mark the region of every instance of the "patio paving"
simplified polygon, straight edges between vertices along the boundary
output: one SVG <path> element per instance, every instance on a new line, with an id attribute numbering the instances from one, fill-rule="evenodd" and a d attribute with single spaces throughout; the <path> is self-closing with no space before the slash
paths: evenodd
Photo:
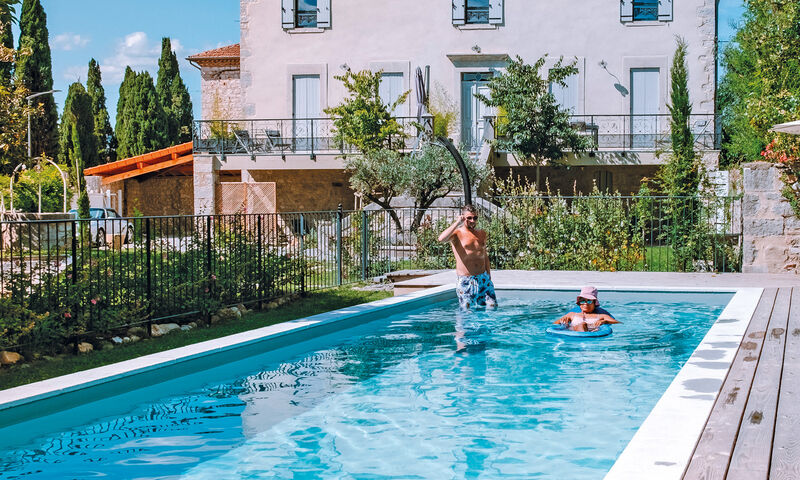
<path id="1" fill-rule="evenodd" d="M 603 272 L 537 271 L 497 271 L 492 273 L 495 284 L 501 286 L 577 287 L 583 285 L 595 285 L 601 289 L 614 287 L 712 289 L 752 287 L 764 289 L 708 418 L 682 476 L 684 480 L 740 479 L 745 480 L 800 479 L 800 404 L 800 276 L 789 274 L 732 274 L 695 273 Z M 395 294 L 454 283 L 457 277 L 453 271 L 395 283 Z"/>

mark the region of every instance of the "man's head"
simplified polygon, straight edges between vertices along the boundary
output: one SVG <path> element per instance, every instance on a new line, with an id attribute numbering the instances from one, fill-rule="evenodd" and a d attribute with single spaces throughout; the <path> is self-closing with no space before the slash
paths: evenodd
<path id="1" fill-rule="evenodd" d="M 576 303 L 579 305 L 580 309 L 583 313 L 592 313 L 599 304 L 599 301 L 597 297 L 598 292 L 596 288 L 591 286 L 586 286 L 581 289 L 581 291 L 577 297 Z"/>
<path id="2" fill-rule="evenodd" d="M 473 229 L 476 225 L 478 217 L 477 211 L 473 205 L 467 204 L 462 208 L 461 212 L 461 216 L 464 223 L 469 229 Z"/>

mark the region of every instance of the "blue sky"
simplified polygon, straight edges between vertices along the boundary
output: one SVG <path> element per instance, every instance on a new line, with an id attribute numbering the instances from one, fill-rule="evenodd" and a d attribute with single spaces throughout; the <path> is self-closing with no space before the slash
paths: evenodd
<path id="1" fill-rule="evenodd" d="M 148 70 L 155 78 L 160 50 L 161 37 L 166 36 L 172 38 L 173 46 L 180 60 L 181 73 L 194 102 L 196 116 L 199 116 L 200 90 L 200 73 L 184 60 L 188 55 L 239 42 L 239 0 L 41 0 L 47 14 L 53 62 L 54 88 L 63 90 L 55 96 L 60 108 L 63 103 L 69 84 L 77 80 L 85 83 L 88 61 L 93 58 L 100 62 L 112 125 L 115 121 L 115 113 L 119 86 L 127 64 L 136 70 Z M 735 31 L 730 26 L 741 17 L 743 0 L 720 0 L 719 40 L 728 41 Z"/>

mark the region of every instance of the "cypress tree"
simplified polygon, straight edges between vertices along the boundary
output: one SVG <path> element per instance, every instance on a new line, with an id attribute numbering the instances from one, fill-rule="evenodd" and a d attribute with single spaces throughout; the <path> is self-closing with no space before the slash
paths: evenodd
<path id="1" fill-rule="evenodd" d="M 108 112 L 106 106 L 106 99 L 102 82 L 102 78 L 100 68 L 97 62 L 92 58 L 89 63 L 87 82 L 87 92 L 91 98 L 93 118 L 94 118 L 94 130 L 98 152 L 98 158 L 101 163 L 110 162 L 115 160 L 115 143 L 114 133 L 111 126 Z"/>
<path id="2" fill-rule="evenodd" d="M 172 51 L 170 38 L 164 37 L 162 41 L 162 48 L 157 79 L 156 89 L 161 106 L 167 115 L 168 123 L 167 137 L 170 146 L 191 140 L 192 108 L 191 98 L 181 77 L 176 54 Z"/>
<path id="3" fill-rule="evenodd" d="M 119 100 L 123 107 L 122 111 L 118 113 L 118 125 L 117 136 L 118 140 L 117 155 L 122 158 L 139 155 L 169 146 L 167 135 L 167 116 L 158 99 L 153 80 L 147 71 L 133 74 L 124 100 Z"/>
<path id="4" fill-rule="evenodd" d="M 20 28 L 19 49 L 30 49 L 31 54 L 20 58 L 16 65 L 15 73 L 18 84 L 23 86 L 33 93 L 53 90 L 53 84 L 51 56 L 48 38 L 49 36 L 46 24 L 46 16 L 40 0 L 23 0 L 20 18 Z M 32 152 L 35 157 L 43 153 L 54 158 L 58 152 L 58 114 L 53 94 L 38 96 L 33 102 L 43 106 L 44 114 L 31 119 Z"/>
<path id="5" fill-rule="evenodd" d="M 115 136 L 117 146 L 116 151 L 117 156 L 123 158 L 127 156 L 122 150 L 122 145 L 130 143 L 126 137 L 127 133 L 126 125 L 125 108 L 128 98 L 132 89 L 135 78 L 135 72 L 128 66 L 126 68 L 124 78 L 120 86 L 116 113 Z"/>
<path id="6" fill-rule="evenodd" d="M 10 49 L 14 48 L 12 24 L 15 20 L 14 14 L 15 12 L 15 4 L 19 4 L 19 0 L 0 0 L 0 46 Z M 0 86 L 6 86 L 10 85 L 13 68 L 13 63 L 0 61 Z"/>
<path id="7" fill-rule="evenodd" d="M 60 152 L 58 157 L 60 162 L 69 165 L 74 184 L 79 190 L 83 189 L 83 170 L 88 166 L 99 164 L 92 110 L 92 100 L 81 83 L 77 82 L 70 85 L 61 120 L 59 136 Z"/>

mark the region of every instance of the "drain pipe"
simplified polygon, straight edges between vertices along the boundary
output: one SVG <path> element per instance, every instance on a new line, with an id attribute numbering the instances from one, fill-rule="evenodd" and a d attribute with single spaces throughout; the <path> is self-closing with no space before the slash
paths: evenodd
<path id="1" fill-rule="evenodd" d="M 469 173 L 462 157 L 456 148 L 450 140 L 442 136 L 437 136 L 433 143 L 439 146 L 446 148 L 453 157 L 459 168 L 463 183 L 464 197 L 464 205 L 472 205 L 472 198 L 471 185 Z"/>

